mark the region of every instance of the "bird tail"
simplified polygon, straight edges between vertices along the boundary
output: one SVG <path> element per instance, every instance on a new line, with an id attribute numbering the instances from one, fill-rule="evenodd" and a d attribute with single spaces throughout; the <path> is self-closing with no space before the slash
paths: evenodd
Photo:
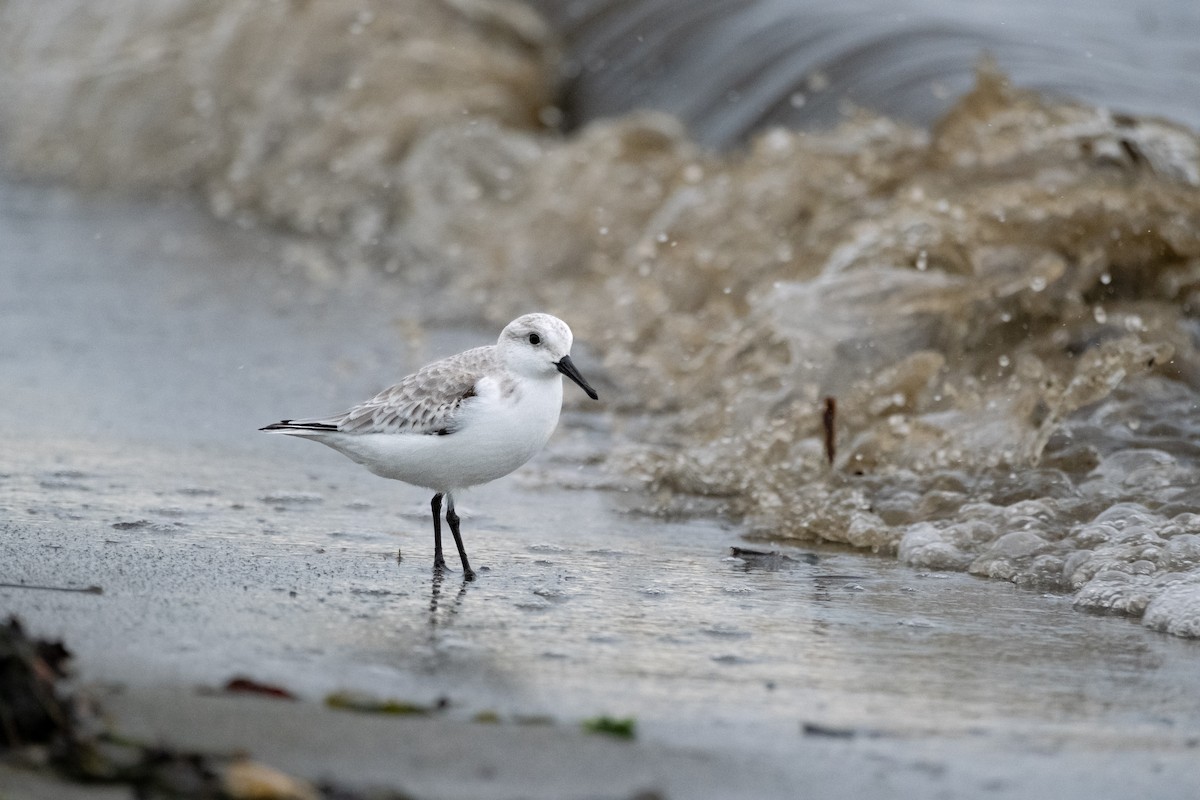
<path id="1" fill-rule="evenodd" d="M 336 425 L 327 421 L 310 419 L 308 420 L 284 420 L 271 424 L 259 429 L 261 431 L 271 433 L 296 434 L 300 435 L 309 434 L 334 432 L 338 429 Z"/>

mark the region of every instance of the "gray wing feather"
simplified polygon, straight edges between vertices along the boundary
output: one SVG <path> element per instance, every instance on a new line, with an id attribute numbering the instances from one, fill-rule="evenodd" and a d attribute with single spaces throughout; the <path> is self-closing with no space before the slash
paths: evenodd
<path id="1" fill-rule="evenodd" d="M 494 346 L 485 346 L 464 352 L 429 365 L 403 379 L 398 383 L 382 391 L 373 398 L 350 409 L 342 414 L 318 420 L 296 421 L 292 424 L 326 424 L 335 426 L 338 432 L 356 434 L 381 433 L 448 434 L 454 432 L 459 410 L 475 393 L 476 382 L 496 364 Z"/>

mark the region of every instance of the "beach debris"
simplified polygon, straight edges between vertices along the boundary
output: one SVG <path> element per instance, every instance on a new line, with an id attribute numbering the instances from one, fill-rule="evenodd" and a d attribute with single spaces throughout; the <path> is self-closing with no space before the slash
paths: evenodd
<path id="1" fill-rule="evenodd" d="M 814 722 L 801 722 L 801 731 L 803 735 L 836 739 L 851 739 L 861 737 L 872 739 L 884 738 L 892 735 L 888 731 L 875 728 L 846 727 Z"/>
<path id="2" fill-rule="evenodd" d="M 11 616 L 0 629 L 0 752 L 32 744 L 49 744 L 64 734 L 69 735 L 74 723 L 69 702 L 58 694 L 56 684 L 65 674 L 65 667 L 70 655 L 61 642 L 32 639 L 26 635 L 19 621 Z"/>
<path id="3" fill-rule="evenodd" d="M 831 726 L 818 723 L 808 722 L 802 722 L 802 733 L 806 736 L 812 736 L 841 739 L 850 739 L 856 737 L 859 732 L 852 728 L 847 728 Z"/>
<path id="4" fill-rule="evenodd" d="M 834 464 L 836 453 L 836 397 L 829 396 L 824 399 L 824 408 L 822 420 L 824 433 L 824 447 L 827 460 L 830 467 Z"/>
<path id="5" fill-rule="evenodd" d="M 224 687 L 224 691 L 230 693 L 245 693 L 290 700 L 295 700 L 296 696 L 290 691 L 284 688 L 270 684 L 259 682 L 252 679 L 240 676 L 236 676 L 228 681 Z"/>
<path id="6" fill-rule="evenodd" d="M 531 714 L 518 714 L 507 717 L 503 717 L 496 711 L 492 709 L 486 709 L 478 712 L 472 717 L 472 721 L 479 724 L 513 724 L 525 726 L 546 726 L 555 724 L 554 718 L 547 715 Z"/>
<path id="7" fill-rule="evenodd" d="M 444 697 L 439 698 L 432 704 L 422 704 L 393 699 L 382 699 L 361 693 L 345 691 L 331 693 L 325 697 L 325 705 L 330 708 L 370 713 L 425 716 L 439 710 L 443 710 L 449 706 L 449 699 Z"/>
<path id="8" fill-rule="evenodd" d="M 412 800 L 406 792 L 387 788 L 364 791 L 328 783 L 317 786 L 241 755 L 186 751 L 129 740 L 99 725 L 98 708 L 86 713 L 89 704 L 60 690 L 70 653 L 61 642 L 30 638 L 15 616 L 0 626 L 0 755 L 19 749 L 35 755 L 29 762 L 51 770 L 66 780 L 129 786 L 136 798 L 171 798 L 175 800 Z M 292 698 L 287 690 L 238 676 L 226 683 L 225 690 Z M 394 713 L 414 713 L 411 709 L 421 708 L 426 712 L 449 704 L 441 699 L 433 708 L 387 701 L 370 709 Z M 351 695 L 341 695 L 342 704 L 326 701 L 331 707 L 350 707 Z"/>
<path id="9" fill-rule="evenodd" d="M 618 739 L 631 740 L 636 736 L 636 721 L 634 717 L 618 718 L 603 715 L 583 720 L 582 727 L 586 732 L 605 735 Z"/>
<path id="10" fill-rule="evenodd" d="M 815 564 L 820 560 L 817 555 L 810 553 L 804 553 L 799 558 L 793 557 L 776 550 L 768 551 L 732 546 L 730 550 L 731 557 L 743 560 L 747 569 L 752 568 L 774 571 L 782 568 L 800 564 Z"/>
<path id="11" fill-rule="evenodd" d="M 222 781 L 222 788 L 231 800 L 319 800 L 320 795 L 316 789 L 309 784 L 272 767 L 247 759 L 237 759 L 225 769 Z"/>
<path id="12" fill-rule="evenodd" d="M 22 589 L 46 591 L 72 592 L 77 593 L 101 595 L 103 591 L 102 587 L 93 585 L 86 587 L 67 587 L 27 584 L 0 583 L 0 588 L 11 589 Z"/>
<path id="13" fill-rule="evenodd" d="M 512 722 L 518 725 L 531 726 L 550 726 L 556 724 L 555 719 L 549 715 L 541 714 L 517 714 L 512 717 Z"/>

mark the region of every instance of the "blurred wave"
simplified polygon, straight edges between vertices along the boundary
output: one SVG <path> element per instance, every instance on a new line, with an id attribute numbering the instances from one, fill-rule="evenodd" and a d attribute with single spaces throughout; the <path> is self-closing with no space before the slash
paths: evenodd
<path id="1" fill-rule="evenodd" d="M 569 45 L 567 115 L 576 123 L 648 107 L 680 116 L 699 142 L 726 147 L 767 126 L 826 127 L 837 123 L 851 104 L 919 124 L 930 124 L 970 87 L 975 64 L 987 53 L 1017 84 L 1130 113 L 1162 115 L 1195 127 L 1200 123 L 1200 6 L 1188 0 L 1084 1 L 1049 4 L 1032 0 L 989 0 L 974 3 L 934 0 L 799 2 L 792 0 L 534 0 Z"/>
<path id="2" fill-rule="evenodd" d="M 410 0 L 348 3 L 199 0 L 104 0 L 47 4 L 31 0 L 16 0 L 0 5 L 0 58 L 6 69 L 0 84 L 0 136 L 9 171 L 125 190 L 200 188 L 216 215 L 248 224 L 256 220 L 282 224 L 298 232 L 352 241 L 379 254 L 403 249 L 403 243 L 386 237 L 403 213 L 402 164 L 412 143 L 446 125 L 484 120 L 524 129 L 540 129 L 544 109 L 554 107 L 556 48 L 544 21 L 517 2 Z"/>

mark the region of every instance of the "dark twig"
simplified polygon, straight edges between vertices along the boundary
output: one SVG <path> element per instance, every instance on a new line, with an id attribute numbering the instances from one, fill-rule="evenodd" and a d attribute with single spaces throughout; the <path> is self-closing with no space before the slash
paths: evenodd
<path id="1" fill-rule="evenodd" d="M 825 452 L 829 463 L 832 467 L 836 454 L 836 399 L 830 396 L 825 398 L 823 418 Z"/>
<path id="2" fill-rule="evenodd" d="M 0 588 L 24 589 L 37 590 L 69 592 L 102 595 L 104 590 L 98 586 L 91 586 L 83 588 L 50 586 L 23 584 L 0 583 Z"/>

